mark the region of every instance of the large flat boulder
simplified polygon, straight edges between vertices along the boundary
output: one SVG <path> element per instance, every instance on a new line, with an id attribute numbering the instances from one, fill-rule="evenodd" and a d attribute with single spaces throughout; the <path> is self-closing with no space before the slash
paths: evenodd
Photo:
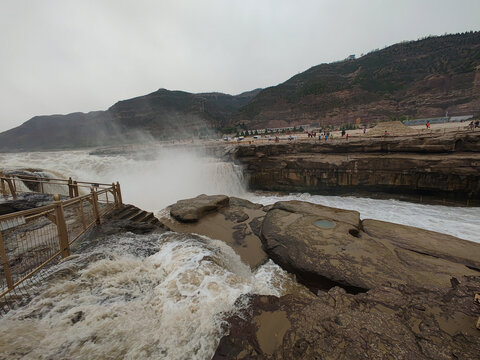
<path id="1" fill-rule="evenodd" d="M 219 197 L 221 204 L 226 203 L 225 205 L 216 207 L 212 205 L 209 209 L 208 213 L 203 212 L 200 217 L 197 213 L 198 206 L 202 207 L 204 203 L 204 197 L 197 201 L 198 198 L 179 201 L 170 210 L 171 217 L 166 216 L 160 219 L 163 224 L 170 229 L 177 232 L 193 233 L 205 235 L 211 238 L 223 241 L 233 248 L 237 254 L 241 257 L 242 261 L 247 264 L 253 269 L 266 262 L 268 258 L 262 247 L 262 243 L 259 237 L 258 232 L 261 225 L 261 221 L 265 215 L 262 205 L 255 204 L 247 200 L 234 197 L 225 197 L 227 201 L 222 200 L 223 196 Z M 196 221 L 185 221 L 185 218 L 190 219 L 195 215 Z M 181 206 L 176 207 L 180 202 Z"/>
<path id="2" fill-rule="evenodd" d="M 261 227 L 261 237 L 265 251 L 278 264 L 288 271 L 294 273 L 300 281 L 315 291 L 340 286 L 352 293 L 363 292 L 379 286 L 408 285 L 420 287 L 449 287 L 451 278 L 466 275 L 479 275 L 478 271 L 465 266 L 465 261 L 460 261 L 459 256 L 446 257 L 430 256 L 427 250 L 418 251 L 412 246 L 401 246 L 400 240 L 393 240 L 368 224 L 369 233 L 363 231 L 358 212 L 343 210 L 297 201 L 277 202 L 267 213 Z M 409 234 L 404 240 L 413 244 L 415 239 L 420 244 L 435 244 L 435 239 L 439 234 L 432 232 L 417 232 L 419 229 L 399 225 L 395 227 Z M 463 254 L 469 251 L 473 255 L 479 251 L 480 244 L 464 242 Z M 471 258 L 469 264 L 477 264 Z"/>
<path id="3" fill-rule="evenodd" d="M 198 220 L 207 213 L 218 210 L 220 208 L 228 205 L 229 200 L 228 196 L 222 195 L 207 195 L 203 194 L 194 198 L 182 200 L 179 201 L 173 205 L 170 210 L 170 215 L 174 217 L 177 220 L 183 222 L 194 222 Z"/>
<path id="4" fill-rule="evenodd" d="M 429 256 L 443 259 L 462 264 L 480 271 L 480 246 L 470 241 L 465 240 L 449 235 L 412 227 L 378 220 L 366 219 L 362 221 L 362 230 L 372 237 L 387 240 L 397 247 L 412 251 Z"/>

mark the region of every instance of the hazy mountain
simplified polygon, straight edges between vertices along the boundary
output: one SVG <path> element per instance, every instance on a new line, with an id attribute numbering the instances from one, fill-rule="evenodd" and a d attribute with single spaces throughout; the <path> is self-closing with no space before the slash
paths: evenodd
<path id="1" fill-rule="evenodd" d="M 150 94 L 118 102 L 107 110 L 87 113 L 74 113 L 66 115 L 37 116 L 17 127 L 0 134 L 0 151 L 7 151 L 53 149 L 84 147 L 115 144 L 129 142 L 142 142 L 149 139 L 190 138 L 194 136 L 205 136 L 220 131 L 233 112 L 245 105 L 261 90 L 259 89 L 234 96 L 220 93 L 210 93 L 194 94 L 181 91 L 171 91 L 164 89 L 160 89 Z"/>
<path id="2" fill-rule="evenodd" d="M 142 141 L 153 139 L 188 138 L 199 136 L 217 135 L 221 132 L 235 132 L 237 128 L 257 129 L 314 123 L 339 125 L 359 118 L 364 122 L 384 120 L 401 116 L 419 117 L 442 116 L 448 111 L 450 115 L 480 113 L 480 32 L 431 37 L 416 41 L 404 42 L 371 52 L 357 59 L 351 59 L 316 66 L 291 78 L 278 86 L 246 92 L 235 96 L 219 93 L 192 93 L 162 89 L 150 94 L 118 102 L 107 110 L 87 113 L 76 113 L 65 115 L 36 116 L 20 126 L 0 134 L 0 151 L 34 150 L 82 147 Z"/>

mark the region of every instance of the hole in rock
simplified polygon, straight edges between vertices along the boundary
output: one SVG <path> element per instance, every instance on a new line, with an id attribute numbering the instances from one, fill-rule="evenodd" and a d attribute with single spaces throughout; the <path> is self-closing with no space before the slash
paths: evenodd
<path id="1" fill-rule="evenodd" d="M 308 274 L 304 273 L 301 275 L 297 274 L 297 280 L 308 288 L 312 293 L 317 294 L 319 290 L 328 292 L 332 288 L 337 286 L 343 288 L 347 293 L 355 295 L 361 293 L 366 293 L 369 289 L 351 285 L 338 282 L 316 274 Z"/>
<path id="2" fill-rule="evenodd" d="M 360 238 L 360 234 L 358 230 L 356 229 L 350 229 L 349 232 L 349 234 L 357 238 Z"/>
<path id="3" fill-rule="evenodd" d="M 464 150 L 465 147 L 464 144 L 463 140 L 459 139 L 457 140 L 456 141 L 454 147 L 455 151 L 459 151 Z"/>

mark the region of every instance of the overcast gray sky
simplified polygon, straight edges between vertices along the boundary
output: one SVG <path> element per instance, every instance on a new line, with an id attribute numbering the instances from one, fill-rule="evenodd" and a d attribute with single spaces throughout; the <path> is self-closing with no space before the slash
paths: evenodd
<path id="1" fill-rule="evenodd" d="M 368 1 L 354 0 L 240 0 L 108 0 L 0 0 L 0 132 L 16 126 L 36 115 L 107 109 L 117 101 L 146 94 L 161 88 L 200 92 L 216 91 L 234 94 L 260 87 L 276 85 L 316 64 L 342 59 L 351 54 L 357 55 L 404 40 L 413 40 L 430 34 L 437 35 L 480 29 L 480 0 L 372 0 Z"/>

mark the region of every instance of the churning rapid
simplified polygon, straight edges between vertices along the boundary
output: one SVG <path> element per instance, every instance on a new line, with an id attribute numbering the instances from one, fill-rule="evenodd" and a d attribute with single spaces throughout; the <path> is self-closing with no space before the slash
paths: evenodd
<path id="1" fill-rule="evenodd" d="M 291 292 L 304 291 L 288 274 L 271 261 L 252 271 L 227 244 L 202 236 L 169 232 L 163 234 L 110 236 L 94 243 L 78 243 L 75 255 L 53 268 L 47 287 L 37 289 L 37 297 L 26 306 L 8 313 L 0 320 L 0 359 L 72 358 L 126 358 L 208 359 L 212 356 L 220 338 L 227 330 L 224 322 L 227 316 L 245 306 L 248 300 L 247 294 L 267 294 L 279 296 Z M 241 169 L 233 164 L 184 149 L 159 149 L 142 155 L 108 154 L 99 156 L 83 151 L 1 154 L 0 163 L 4 169 L 40 169 L 56 176 L 71 176 L 79 180 L 107 182 L 120 181 L 125 202 L 150 210 L 160 210 L 178 200 L 203 194 L 223 194 L 242 197 L 258 203 L 268 204 L 281 200 L 299 199 L 330 206 L 360 211 L 362 217 L 389 221 L 434 230 L 477 242 L 480 231 L 478 208 L 469 208 L 423 205 L 397 201 L 302 194 L 283 195 L 247 192 Z"/>
<path id="2" fill-rule="evenodd" d="M 225 243 L 205 237 L 173 233 L 158 235 L 140 235 L 112 236 L 96 244 L 82 244 L 89 249 L 76 249 L 80 254 L 71 257 L 56 267 L 49 280 L 50 287 L 38 290 L 39 294 L 28 306 L 8 313 L 0 322 L 0 358 L 48 359 L 55 358 L 78 359 L 93 358 L 124 359 L 159 358 L 172 359 L 208 359 L 213 355 L 219 339 L 226 331 L 223 325 L 224 317 L 248 304 L 239 297 L 243 294 L 255 293 L 280 296 L 285 293 L 284 288 L 291 288 L 292 279 L 271 261 L 252 272 L 248 266 L 242 263 L 238 255 Z"/>

